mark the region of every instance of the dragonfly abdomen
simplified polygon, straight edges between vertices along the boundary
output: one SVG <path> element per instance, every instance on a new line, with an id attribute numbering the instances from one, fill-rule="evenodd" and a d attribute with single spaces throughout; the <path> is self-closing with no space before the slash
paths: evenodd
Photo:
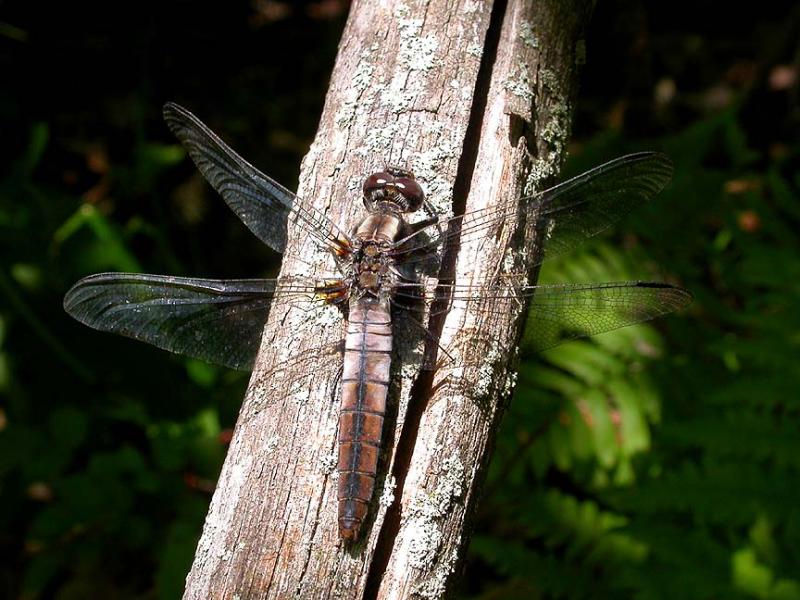
<path id="1" fill-rule="evenodd" d="M 339 483 L 339 531 L 341 539 L 352 540 L 357 538 L 360 527 L 366 517 L 374 489 L 380 451 L 390 372 L 392 339 L 390 307 L 388 301 L 375 298 L 362 298 L 351 303 L 342 377 L 342 397 L 339 421 L 339 450 L 338 461 Z"/>

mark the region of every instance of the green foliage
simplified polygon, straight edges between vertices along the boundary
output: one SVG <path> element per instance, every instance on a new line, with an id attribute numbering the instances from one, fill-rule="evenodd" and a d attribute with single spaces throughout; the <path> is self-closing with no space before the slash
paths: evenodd
<path id="1" fill-rule="evenodd" d="M 0 59 L 4 80 L 0 96 L 0 344 L 0 531 L 0 598 L 155 598 L 172 599 L 180 596 L 248 377 L 92 331 L 71 320 L 61 308 L 64 293 L 77 279 L 94 272 L 115 270 L 230 278 L 267 275 L 276 267 L 275 256 L 247 231 L 200 178 L 160 116 L 166 100 L 180 101 L 205 118 L 248 158 L 291 187 L 317 124 L 347 6 L 305 7 L 293 2 L 288 19 L 263 18 L 262 7 L 248 2 L 219 6 L 165 2 L 155 12 L 139 4 L 80 3 L 73 5 L 16 2 L 5 6 L 0 25 Z"/>
<path id="2" fill-rule="evenodd" d="M 559 347 L 521 368 L 519 386 L 500 433 L 475 541 L 470 547 L 472 567 L 486 569 L 507 583 L 484 586 L 475 598 L 800 598 L 800 513 L 796 484 L 800 470 L 800 415 L 797 392 L 800 388 L 800 305 L 798 177 L 778 159 L 761 168 L 765 158 L 748 146 L 738 110 L 732 109 L 689 127 L 661 144 L 676 163 L 675 181 L 654 204 L 624 225 L 626 250 L 602 241 L 543 269 L 541 281 L 603 281 L 656 276 L 633 269 L 659 264 L 698 298 L 689 314 Z M 621 152 L 622 139 L 606 135 L 587 145 L 570 167 L 577 171 Z M 726 187 L 728 181 L 752 183 Z"/>
<path id="3" fill-rule="evenodd" d="M 574 174 L 632 150 L 662 149 L 676 161 L 674 183 L 651 206 L 634 214 L 615 233 L 543 270 L 542 282 L 666 279 L 691 289 L 697 300 L 687 314 L 565 345 L 521 367 L 518 389 L 499 436 L 469 555 L 461 597 L 508 599 L 563 598 L 800 599 L 800 518 L 795 488 L 800 472 L 800 237 L 797 81 L 782 91 L 773 87 L 773 66 L 790 72 L 796 59 L 797 3 L 763 3 L 751 11 L 720 10 L 719 2 L 597 2 L 577 109 L 577 140 L 592 134 L 593 141 L 576 145 L 568 169 Z M 0 29 L 4 85 L 0 95 L 3 143 L 0 147 L 0 548 L 0 598 L 179 598 L 247 377 L 87 330 L 63 314 L 60 299 L 75 279 L 96 271 L 121 270 L 222 277 L 256 276 L 270 268 L 272 257 L 208 190 L 160 120 L 163 101 L 178 100 L 196 111 L 248 158 L 290 187 L 315 128 L 344 20 L 345 2 L 211 4 L 161 3 L 154 14 L 135 3 L 6 3 Z"/>
<path id="4" fill-rule="evenodd" d="M 0 183 L 0 224 L 2 230 L 3 262 L 0 277 L 0 391 L 4 399 L 0 440 L 0 477 L 3 483 L 2 528 L 17 535 L 24 545 L 20 588 L 25 597 L 45 597 L 57 583 L 61 597 L 136 597 L 155 583 L 160 598 L 176 598 L 180 594 L 208 504 L 208 495 L 224 456 L 219 413 L 227 407 L 233 412 L 243 390 L 245 377 L 189 361 L 148 356 L 148 349 L 101 343 L 94 333 L 67 322 L 60 310 L 60 298 L 70 281 L 89 272 L 105 270 L 142 270 L 131 244 L 163 236 L 158 225 L 136 217 L 122 227 L 97 206 L 42 185 L 33 178 L 48 147 L 47 127 L 38 124 L 30 130 L 28 148 Z M 128 171 L 150 188 L 181 153 L 148 143 L 139 149 Z M 140 373 L 120 380 L 126 368 Z"/>

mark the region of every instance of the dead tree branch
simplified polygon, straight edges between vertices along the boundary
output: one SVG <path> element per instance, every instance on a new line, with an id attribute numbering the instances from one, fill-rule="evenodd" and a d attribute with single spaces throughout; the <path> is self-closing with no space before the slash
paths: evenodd
<path id="1" fill-rule="evenodd" d="M 391 398 L 397 420 L 386 425 L 387 450 L 372 518 L 365 524 L 362 541 L 355 547 L 342 546 L 337 537 L 337 487 L 335 469 L 337 414 L 336 392 L 337 354 L 323 350 L 343 335 L 342 319 L 335 309 L 305 313 L 277 304 L 272 310 L 252 378 L 188 579 L 184 598 L 440 598 L 452 589 L 496 429 L 515 382 L 509 369 L 524 309 L 482 320 L 468 311 L 454 310 L 433 323 L 456 362 L 436 372 L 419 372 L 418 350 L 401 350 L 394 362 Z M 414 170 L 433 204 L 443 213 L 476 210 L 515 201 L 557 174 L 565 151 L 585 25 L 591 9 L 591 0 L 455 0 L 355 1 L 344 32 L 317 136 L 303 163 L 298 194 L 348 229 L 361 214 L 360 185 L 365 175 L 388 164 L 405 165 Z M 484 280 L 506 272 L 527 272 L 537 246 L 522 223 L 510 223 L 487 239 L 449 249 L 449 267 L 460 282 Z M 291 228 L 282 273 L 327 274 L 330 266 L 299 229 Z M 458 367 L 460 359 L 474 355 L 478 343 L 483 360 Z M 422 346 L 425 337 L 409 335 Z"/>

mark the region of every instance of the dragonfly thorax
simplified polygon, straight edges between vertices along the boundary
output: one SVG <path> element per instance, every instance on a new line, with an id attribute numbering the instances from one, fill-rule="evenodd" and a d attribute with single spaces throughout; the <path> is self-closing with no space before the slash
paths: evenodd
<path id="1" fill-rule="evenodd" d="M 357 251 L 354 257 L 354 280 L 357 287 L 364 291 L 376 294 L 387 284 L 390 271 L 389 264 L 391 259 L 387 255 L 385 249 L 380 244 L 373 241 L 369 241 L 363 244 Z"/>

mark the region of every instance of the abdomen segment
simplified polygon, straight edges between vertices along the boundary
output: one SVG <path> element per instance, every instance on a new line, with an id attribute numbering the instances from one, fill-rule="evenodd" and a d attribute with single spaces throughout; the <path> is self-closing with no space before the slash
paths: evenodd
<path id="1" fill-rule="evenodd" d="M 380 451 L 390 372 L 392 339 L 390 308 L 388 301 L 371 298 L 362 298 L 351 303 L 345 349 L 342 383 L 342 401 L 339 422 L 339 448 L 338 461 L 339 483 L 339 531 L 341 539 L 352 540 L 357 538 L 361 525 L 366 517 L 373 493 Z"/>

